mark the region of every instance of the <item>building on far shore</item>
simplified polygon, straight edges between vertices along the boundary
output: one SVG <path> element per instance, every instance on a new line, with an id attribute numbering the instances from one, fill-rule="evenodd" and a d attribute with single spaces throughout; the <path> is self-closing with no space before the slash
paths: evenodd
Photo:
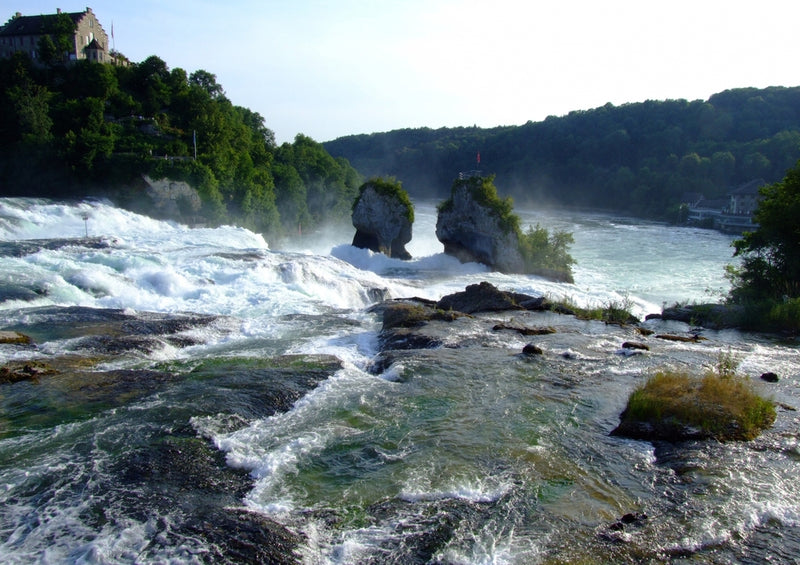
<path id="1" fill-rule="evenodd" d="M 758 226 L 752 221 L 752 216 L 756 209 L 761 196 L 759 190 L 767 183 L 762 179 L 756 179 L 732 189 L 724 199 L 706 200 L 700 195 L 691 195 L 691 201 L 687 201 L 688 209 L 687 221 L 693 224 L 716 229 L 730 233 L 740 233 L 753 230 Z"/>
<path id="2" fill-rule="evenodd" d="M 8 58 L 18 52 L 26 52 L 33 61 L 41 61 L 39 50 L 41 39 L 48 35 L 55 44 L 58 34 L 64 34 L 64 23 L 70 21 L 74 27 L 69 48 L 66 52 L 59 54 L 63 61 L 89 60 L 104 63 L 115 63 L 115 58 L 109 48 L 109 38 L 96 16 L 88 6 L 84 12 L 64 13 L 59 8 L 55 14 L 25 16 L 18 12 L 0 29 L 0 58 Z"/>

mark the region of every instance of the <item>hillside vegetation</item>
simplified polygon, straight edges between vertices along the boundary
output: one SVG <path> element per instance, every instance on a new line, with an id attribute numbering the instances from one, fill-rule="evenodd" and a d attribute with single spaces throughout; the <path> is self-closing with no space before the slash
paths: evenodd
<path id="1" fill-rule="evenodd" d="M 327 221 L 347 221 L 361 178 L 344 158 L 334 159 L 318 142 L 299 134 L 292 143 L 277 144 L 262 115 L 232 103 L 212 73 L 201 70 L 189 74 L 181 68 L 171 69 L 156 55 L 131 66 L 112 66 L 83 61 L 70 64 L 33 65 L 27 55 L 19 54 L 0 63 L 0 196 L 81 197 L 91 195 L 111 196 L 120 204 L 135 208 L 144 207 L 142 175 L 187 181 L 200 192 L 202 208 L 184 210 L 184 220 L 208 223 L 234 222 L 273 237 L 310 230 Z"/>
<path id="2" fill-rule="evenodd" d="M 639 216 L 679 220 L 680 205 L 686 192 L 700 192 L 708 199 L 724 197 L 729 190 L 756 178 L 770 183 L 778 180 L 800 159 L 800 87 L 739 88 L 715 94 L 705 101 L 669 100 L 604 106 L 522 125 L 484 129 L 475 127 L 402 129 L 384 133 L 347 136 L 323 144 L 332 155 L 345 158 L 366 176 L 392 175 L 400 180 L 412 196 L 435 194 L 444 198 L 457 172 L 478 168 L 496 175 L 496 184 L 519 204 L 551 204 L 620 211 Z M 476 165 L 476 154 L 480 153 L 480 165 Z"/>

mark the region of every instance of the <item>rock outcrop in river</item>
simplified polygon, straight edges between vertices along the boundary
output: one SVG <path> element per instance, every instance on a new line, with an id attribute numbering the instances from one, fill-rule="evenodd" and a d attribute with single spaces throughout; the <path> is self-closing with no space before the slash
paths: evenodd
<path id="1" fill-rule="evenodd" d="M 444 246 L 444 252 L 457 258 L 463 262 L 477 262 L 482 263 L 497 271 L 511 273 L 520 273 L 525 271 L 525 267 L 517 231 L 505 220 L 509 219 L 492 204 L 494 200 L 499 200 L 495 194 L 489 194 L 489 198 L 481 198 L 485 193 L 486 183 L 482 177 L 457 180 L 453 186 L 450 199 L 440 205 L 436 227 L 436 236 Z M 493 187 L 489 179 L 489 186 Z"/>
<path id="2" fill-rule="evenodd" d="M 406 193 L 398 183 L 381 179 L 372 179 L 363 185 L 353 207 L 352 222 L 357 231 L 351 245 L 385 254 L 390 257 L 408 260 L 412 257 L 404 246 L 412 239 L 413 207 Z"/>

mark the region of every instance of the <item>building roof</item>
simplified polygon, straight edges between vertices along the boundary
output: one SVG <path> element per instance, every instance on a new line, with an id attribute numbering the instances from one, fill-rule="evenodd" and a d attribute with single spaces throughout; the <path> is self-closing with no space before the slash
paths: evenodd
<path id="1" fill-rule="evenodd" d="M 755 195 L 759 194 L 759 189 L 767 183 L 762 179 L 755 179 L 737 187 L 730 191 L 728 195 Z"/>
<path id="2" fill-rule="evenodd" d="M 726 207 L 730 202 L 726 199 L 717 199 L 707 200 L 703 199 L 696 204 L 693 208 L 695 209 L 714 210 L 721 210 Z"/>
<path id="3" fill-rule="evenodd" d="M 47 34 L 52 34 L 57 32 L 56 24 L 59 16 L 64 15 L 68 16 L 76 26 L 87 12 L 78 12 L 76 13 L 63 13 L 29 16 L 23 16 L 18 13 L 15 17 L 11 18 L 0 30 L 0 36 L 38 35 Z"/>

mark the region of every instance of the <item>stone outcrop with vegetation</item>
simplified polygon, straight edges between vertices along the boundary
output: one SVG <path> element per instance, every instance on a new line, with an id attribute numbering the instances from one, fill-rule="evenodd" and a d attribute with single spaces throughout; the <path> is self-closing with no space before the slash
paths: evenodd
<path id="1" fill-rule="evenodd" d="M 369 180 L 360 187 L 358 196 L 353 204 L 352 222 L 356 230 L 352 245 L 385 254 L 390 257 L 408 260 L 411 256 L 404 246 L 411 240 L 414 211 L 411 201 L 399 182 L 385 179 L 375 178 Z"/>
<path id="2" fill-rule="evenodd" d="M 654 374 L 631 394 L 618 426 L 611 434 L 645 440 L 661 440 L 674 442 L 699 439 L 715 439 L 719 441 L 752 440 L 773 424 L 776 414 L 774 404 L 758 394 L 749 380 L 735 374 L 735 366 L 725 361 L 722 355 L 717 369 L 701 376 L 675 370 L 663 370 Z"/>
<path id="3" fill-rule="evenodd" d="M 500 272 L 534 274 L 561 281 L 572 282 L 571 266 L 574 262 L 568 251 L 568 246 L 573 242 L 571 234 L 559 232 L 550 235 L 546 229 L 539 226 L 532 227 L 524 234 L 520 227 L 520 220 L 513 212 L 513 205 L 510 198 L 501 199 L 493 182 L 494 177 L 474 176 L 454 181 L 449 199 L 439 205 L 435 236 L 443 243 L 445 253 L 455 256 L 463 262 L 478 262 Z"/>

